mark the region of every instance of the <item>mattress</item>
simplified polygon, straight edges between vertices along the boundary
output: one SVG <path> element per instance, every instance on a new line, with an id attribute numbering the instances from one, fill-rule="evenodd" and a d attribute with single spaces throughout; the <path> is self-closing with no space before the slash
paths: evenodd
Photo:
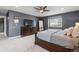
<path id="1" fill-rule="evenodd" d="M 53 43 L 58 45 L 63 46 L 66 48 L 68 48 L 73 49 L 74 47 L 74 42 L 73 38 L 70 37 L 63 34 L 63 31 L 59 31 L 61 32 L 58 32 L 51 36 L 50 44 L 51 43 Z"/>
<path id="2" fill-rule="evenodd" d="M 43 40 L 50 42 L 51 35 L 59 31 L 61 31 L 61 29 L 50 29 L 40 32 L 38 32 L 37 37 Z"/>

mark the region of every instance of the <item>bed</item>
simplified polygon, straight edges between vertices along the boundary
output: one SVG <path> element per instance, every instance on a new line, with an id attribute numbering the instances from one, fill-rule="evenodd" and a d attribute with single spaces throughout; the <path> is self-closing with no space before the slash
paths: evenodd
<path id="1" fill-rule="evenodd" d="M 73 51 L 74 47 L 74 42 L 72 38 L 68 37 L 65 35 L 63 35 L 63 33 L 64 31 L 60 29 L 50 29 L 40 32 L 38 32 L 37 35 L 35 42 L 35 44 L 36 44 L 50 51 L 52 51 L 55 52 L 53 51 L 60 52 L 64 52 Z"/>
<path id="2" fill-rule="evenodd" d="M 40 32 L 38 32 L 37 37 L 43 40 L 50 42 L 51 36 L 53 34 L 57 32 L 62 31 L 61 29 L 50 29 Z"/>

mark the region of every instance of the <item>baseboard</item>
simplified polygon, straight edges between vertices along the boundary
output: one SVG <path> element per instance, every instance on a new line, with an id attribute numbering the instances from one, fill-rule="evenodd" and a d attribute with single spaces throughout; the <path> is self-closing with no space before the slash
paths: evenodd
<path id="1" fill-rule="evenodd" d="M 21 38 L 20 34 L 19 36 L 9 37 L 10 40 L 13 39 Z"/>
<path id="2" fill-rule="evenodd" d="M 4 33 L 0 33 L 2 35 L 5 33 L 3 32 Z"/>
<path id="3" fill-rule="evenodd" d="M 4 35 L 7 36 L 6 33 L 2 32 L 1 34 L 0 32 L 0 35 Z"/>

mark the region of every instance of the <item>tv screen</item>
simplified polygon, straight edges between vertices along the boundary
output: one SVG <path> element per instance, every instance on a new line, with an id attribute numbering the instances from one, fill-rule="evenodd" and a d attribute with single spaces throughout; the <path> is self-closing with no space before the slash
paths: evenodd
<path id="1" fill-rule="evenodd" d="M 24 19 L 24 26 L 29 26 L 33 27 L 33 20 L 30 20 Z"/>

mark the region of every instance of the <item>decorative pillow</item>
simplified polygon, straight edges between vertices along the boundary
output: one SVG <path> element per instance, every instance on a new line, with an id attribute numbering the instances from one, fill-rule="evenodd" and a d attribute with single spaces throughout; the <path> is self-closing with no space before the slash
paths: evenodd
<path id="1" fill-rule="evenodd" d="M 64 30 L 64 35 L 66 35 L 72 37 L 73 28 L 75 27 L 71 27 L 69 28 Z"/>
<path id="2" fill-rule="evenodd" d="M 67 35 L 68 28 L 67 30 L 66 28 L 63 32 L 64 35 Z"/>
<path id="3" fill-rule="evenodd" d="M 75 38 L 79 37 L 79 27 L 75 26 L 73 32 L 72 33 L 72 37 Z"/>
<path id="4" fill-rule="evenodd" d="M 74 27 L 70 27 L 67 32 L 67 36 L 72 36 L 73 28 Z"/>

